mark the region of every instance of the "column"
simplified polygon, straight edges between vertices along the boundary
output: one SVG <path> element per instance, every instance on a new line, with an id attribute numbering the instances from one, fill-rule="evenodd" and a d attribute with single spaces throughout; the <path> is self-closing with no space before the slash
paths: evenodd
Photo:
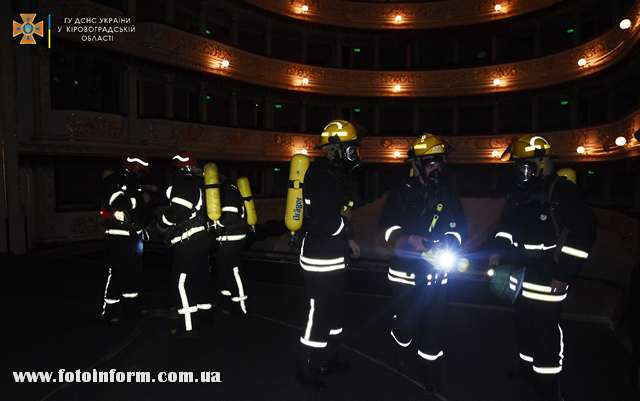
<path id="1" fill-rule="evenodd" d="M 534 45 L 533 52 L 535 57 L 539 57 L 541 53 L 541 23 L 540 19 L 535 21 L 534 34 Z"/>
<path id="2" fill-rule="evenodd" d="M 174 0 L 166 0 L 165 3 L 165 22 L 169 25 L 174 25 L 175 21 L 175 15 Z"/>
<path id="3" fill-rule="evenodd" d="M 616 98 L 615 83 L 612 79 L 607 82 L 607 118 L 608 122 L 613 122 L 616 118 Z"/>
<path id="4" fill-rule="evenodd" d="M 453 39 L 453 53 L 454 64 L 455 66 L 459 65 L 461 61 L 462 51 L 461 47 L 457 39 Z"/>
<path id="5" fill-rule="evenodd" d="M 500 132 L 500 105 L 498 101 L 494 99 L 493 106 L 492 111 L 493 111 L 492 132 L 494 134 L 499 134 Z"/>
<path id="6" fill-rule="evenodd" d="M 374 135 L 381 135 L 380 118 L 380 107 L 377 103 L 374 107 L 373 130 Z"/>
<path id="7" fill-rule="evenodd" d="M 205 83 L 201 82 L 199 86 L 199 117 L 200 123 L 207 124 L 207 113 L 208 109 L 206 95 L 207 97 L 207 87 Z"/>
<path id="8" fill-rule="evenodd" d="M 165 114 L 165 118 L 170 119 L 174 119 L 174 87 L 175 77 L 171 74 L 165 74 L 165 109 L 164 107 Z"/>
<path id="9" fill-rule="evenodd" d="M 575 85 L 571 91 L 570 115 L 570 128 L 576 128 L 579 124 L 579 110 L 578 89 Z"/>
<path id="10" fill-rule="evenodd" d="M 300 51 L 301 57 L 300 56 L 301 62 L 301 63 L 306 64 L 307 62 L 308 36 L 308 31 L 304 28 L 301 33 L 301 47 Z"/>
<path id="11" fill-rule="evenodd" d="M 41 103 L 35 99 L 33 84 L 34 52 L 25 51 L 8 35 L 0 35 L 0 84 L 6 94 L 16 94 L 16 98 L 11 101 L 5 101 L 0 104 L 0 144 L 1 148 L 0 179 L 0 253 L 9 252 L 15 254 L 25 254 L 27 245 L 26 240 L 25 212 L 21 199 L 19 180 L 19 155 L 18 146 L 19 140 L 32 140 L 35 131 L 34 120 L 36 108 Z M 0 2 L 0 15 L 13 15 L 11 2 Z M 20 91 L 15 89 L 20 82 Z"/>
<path id="12" fill-rule="evenodd" d="M 263 128 L 268 130 L 273 129 L 273 103 L 270 97 L 268 96 L 267 96 L 264 101 L 264 105 L 263 112 L 264 113 L 263 120 Z"/>
<path id="13" fill-rule="evenodd" d="M 380 39 L 377 35 L 374 39 L 374 68 L 376 69 L 380 69 Z"/>
<path id="14" fill-rule="evenodd" d="M 338 68 L 342 67 L 342 41 L 340 37 L 338 37 L 335 42 L 334 47 L 334 67 Z"/>
<path id="15" fill-rule="evenodd" d="M 497 35 L 493 34 L 491 38 L 491 60 L 492 64 L 496 64 L 499 58 L 498 51 L 498 40 Z"/>
<path id="16" fill-rule="evenodd" d="M 539 111 L 540 106 L 539 103 L 539 98 L 538 96 L 534 96 L 532 97 L 531 108 L 531 118 L 532 116 L 531 124 L 531 128 L 534 132 L 539 130 L 540 128 Z"/>
<path id="17" fill-rule="evenodd" d="M 303 98 L 300 103 L 300 117 L 299 131 L 302 132 L 306 132 L 307 130 L 307 104 L 306 99 Z"/>
<path id="18" fill-rule="evenodd" d="M 271 22 L 268 18 L 265 23 L 264 47 L 264 51 L 266 56 L 271 56 L 272 34 L 272 26 Z"/>
<path id="19" fill-rule="evenodd" d="M 420 134 L 420 121 L 419 106 L 416 104 L 414 104 L 412 110 L 412 133 L 415 137 L 416 136 Z"/>
<path id="20" fill-rule="evenodd" d="M 234 89 L 231 93 L 230 98 L 230 124 L 232 127 L 236 127 L 239 125 L 238 114 L 238 98 L 237 93 Z"/>
<path id="21" fill-rule="evenodd" d="M 453 104 L 452 119 L 452 134 L 455 135 L 459 135 L 460 131 L 460 107 L 458 103 Z"/>

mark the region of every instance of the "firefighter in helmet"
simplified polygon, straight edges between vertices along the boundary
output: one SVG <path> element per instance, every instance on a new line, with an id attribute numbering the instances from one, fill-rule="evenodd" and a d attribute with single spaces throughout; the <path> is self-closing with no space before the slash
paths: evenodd
<path id="1" fill-rule="evenodd" d="M 518 373 L 532 380 L 542 401 L 562 400 L 558 379 L 563 365 L 564 338 L 560 319 L 563 304 L 568 295 L 572 279 L 588 259 L 595 233 L 594 219 L 590 209 L 581 198 L 577 187 L 569 178 L 575 179 L 574 175 L 564 172 L 556 173 L 550 156 L 551 144 L 543 136 L 527 135 L 519 138 L 509 145 L 501 158 L 514 163 L 515 185 L 507 199 L 507 203 L 495 234 L 493 247 L 498 251 L 490 257 L 490 266 L 510 266 L 520 272 L 509 277 L 509 290 L 514 292 L 516 324 L 519 352 Z"/>
<path id="2" fill-rule="evenodd" d="M 347 364 L 337 361 L 337 350 L 343 334 L 344 282 L 345 269 L 349 265 L 351 256 L 358 257 L 360 251 L 353 239 L 352 228 L 346 212 L 353 198 L 350 174 L 360 164 L 359 151 L 359 137 L 356 129 L 349 121 L 335 120 L 328 123 L 323 130 L 319 147 L 324 152 L 324 157 L 315 160 L 305 174 L 305 181 L 303 189 L 304 205 L 304 220 L 302 230 L 303 238 L 301 246 L 299 262 L 303 272 L 306 294 L 305 300 L 307 312 L 303 331 L 299 341 L 301 350 L 298 366 L 298 379 L 304 383 L 316 386 L 326 386 L 319 376 L 347 368 Z"/>
<path id="3" fill-rule="evenodd" d="M 410 357 L 419 360 L 420 371 L 418 375 L 429 392 L 440 392 L 442 367 L 446 354 L 441 327 L 445 319 L 447 284 L 453 271 L 462 260 L 460 250 L 466 237 L 466 222 L 460 201 L 450 184 L 446 172 L 446 156 L 450 146 L 436 135 L 424 134 L 415 140 L 408 153 L 407 163 L 411 174 L 387 195 L 380 223 L 385 242 L 394 252 L 387 275 L 392 291 L 392 325 L 389 332 L 391 343 L 395 350 L 397 367 L 404 370 Z"/>
<path id="4" fill-rule="evenodd" d="M 142 179 L 148 173 L 150 164 L 147 159 L 139 155 L 129 155 L 122 160 L 120 169 L 116 171 L 107 171 L 103 177 L 103 195 L 100 216 L 102 224 L 105 228 L 105 235 L 107 275 L 102 311 L 102 316 L 109 322 L 114 323 L 125 317 L 134 317 L 139 309 L 140 276 L 142 268 L 142 241 L 145 234 L 146 218 L 148 214 L 143 210 L 145 206 Z"/>
<path id="5" fill-rule="evenodd" d="M 207 292 L 207 287 L 209 272 L 209 259 L 210 239 L 206 232 L 206 221 L 204 211 L 203 176 L 196 160 L 192 154 L 185 152 L 178 152 L 172 159 L 175 170 L 170 186 L 166 189 L 166 195 L 170 205 L 163 211 L 159 228 L 165 232 L 166 240 L 172 251 L 173 258 L 172 265 L 178 316 L 177 323 L 171 333 L 180 337 L 196 337 L 203 320 L 202 316 L 212 308 Z"/>

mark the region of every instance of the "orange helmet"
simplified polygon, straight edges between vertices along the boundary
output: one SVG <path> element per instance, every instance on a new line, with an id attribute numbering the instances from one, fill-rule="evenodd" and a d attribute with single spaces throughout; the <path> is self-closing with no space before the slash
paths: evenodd
<path id="1" fill-rule="evenodd" d="M 175 168 L 179 170 L 181 169 L 197 167 L 198 165 L 197 161 L 190 152 L 178 152 L 172 157 L 172 161 Z"/>
<path id="2" fill-rule="evenodd" d="M 138 154 L 134 154 L 126 156 L 123 160 L 121 164 L 124 169 L 130 172 L 140 172 L 144 173 L 148 172 L 150 164 L 148 160 L 144 157 Z"/>

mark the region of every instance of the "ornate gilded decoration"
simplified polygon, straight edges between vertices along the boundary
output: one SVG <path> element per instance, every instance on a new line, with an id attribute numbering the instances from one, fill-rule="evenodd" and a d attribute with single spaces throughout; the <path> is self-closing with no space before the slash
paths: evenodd
<path id="1" fill-rule="evenodd" d="M 112 156 L 120 156 L 123 148 L 143 150 L 149 156 L 166 157 L 177 147 L 188 150 L 201 157 L 227 160 L 287 161 L 296 153 L 306 150 L 311 157 L 319 155 L 319 151 L 314 148 L 320 136 L 302 134 L 222 127 L 155 119 L 135 119 L 132 126 L 124 125 L 121 131 L 117 130 L 120 140 L 114 141 L 112 125 L 103 123 L 104 119 L 92 112 L 51 111 L 49 132 L 33 140 L 20 144 L 21 152 L 40 154 L 74 154 Z M 621 121 L 596 127 L 545 133 L 540 133 L 552 142 L 555 156 L 564 161 L 593 161 L 640 156 L 640 143 L 632 138 L 634 132 L 640 128 L 640 109 Z M 516 133 L 510 135 L 452 136 L 447 138 L 456 151 L 449 157 L 453 163 L 499 163 L 497 159 L 491 155 L 494 150 L 502 151 L 512 139 L 522 134 Z M 365 162 L 386 163 L 401 163 L 414 136 L 409 135 L 405 137 L 365 137 L 362 142 L 361 153 Z M 615 146 L 614 141 L 617 136 L 626 137 L 628 144 L 623 147 Z M 65 129 L 67 121 L 79 121 L 78 131 Z M 576 151 L 577 146 L 585 146 L 585 155 L 579 155 Z M 89 132 L 87 127 L 91 127 L 91 135 L 77 135 L 76 132 Z M 127 135 L 127 128 L 137 135 Z M 396 150 L 401 155 L 394 157 Z M 138 140 L 141 135 L 145 141 Z"/>
<path id="2" fill-rule="evenodd" d="M 543 9 L 558 3 L 562 0 L 454 0 L 424 3 L 371 3 L 342 0 L 245 0 L 245 2 L 277 14 L 307 22 L 344 27 L 367 29 L 427 29 L 476 24 L 514 17 Z M 495 4 L 501 4 L 500 11 L 496 11 Z M 307 11 L 303 11 L 304 4 L 308 7 Z M 396 16 L 402 17 L 396 22 Z"/>
<path id="3" fill-rule="evenodd" d="M 259 56 L 221 43 L 155 23 L 138 23 L 136 33 L 125 35 L 125 39 L 118 43 L 94 43 L 96 45 L 142 58 L 235 79 L 253 84 L 281 89 L 331 95 L 372 97 L 391 96 L 414 97 L 435 97 L 469 95 L 526 90 L 559 84 L 594 74 L 612 65 L 623 58 L 636 44 L 640 35 L 639 23 L 624 31 L 616 27 L 603 35 L 579 47 L 544 57 L 521 62 L 474 68 L 427 71 L 373 71 L 327 68 L 300 64 Z M 65 11 L 70 15 L 74 15 L 76 2 L 65 2 Z M 581 58 L 587 59 L 587 66 L 579 67 L 577 61 Z M 636 1 L 632 14 L 637 14 L 640 9 L 640 1 Z M 221 60 L 229 60 L 228 68 L 220 68 Z M 307 85 L 301 85 L 301 80 L 306 77 L 309 81 Z M 60 35 L 76 41 L 76 36 Z M 499 86 L 493 83 L 496 78 L 501 79 Z M 400 90 L 393 90 L 396 84 L 400 85 Z M 87 7 L 78 8 L 87 12 Z"/>

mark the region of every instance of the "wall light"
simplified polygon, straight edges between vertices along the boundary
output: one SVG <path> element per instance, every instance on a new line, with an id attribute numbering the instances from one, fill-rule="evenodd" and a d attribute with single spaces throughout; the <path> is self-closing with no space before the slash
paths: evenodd
<path id="1" fill-rule="evenodd" d="M 295 154 L 299 154 L 308 155 L 308 150 L 303 148 L 304 149 L 296 149 Z"/>
<path id="2" fill-rule="evenodd" d="M 307 13 L 309 10 L 309 6 L 307 4 L 303 4 L 301 7 L 301 11 L 304 13 Z"/>
<path id="3" fill-rule="evenodd" d="M 308 85 L 309 83 L 309 79 L 305 77 L 304 76 L 301 80 L 301 84 L 304 86 Z"/>
<path id="4" fill-rule="evenodd" d="M 587 65 L 587 61 L 586 58 L 580 58 L 577 63 L 579 65 L 577 66 L 583 67 Z"/>
<path id="5" fill-rule="evenodd" d="M 499 4 L 495 4 L 494 9 L 496 12 L 500 12 L 504 9 L 503 8 L 502 4 L 498 3 Z"/>
<path id="6" fill-rule="evenodd" d="M 503 80 L 499 78 L 495 78 L 493 81 L 493 85 L 496 86 L 500 86 L 504 84 Z"/>
<path id="7" fill-rule="evenodd" d="M 397 92 L 396 93 L 401 91 L 401 89 L 402 89 L 400 84 L 395 84 L 393 87 L 393 92 Z"/>
<path id="8" fill-rule="evenodd" d="M 402 23 L 403 17 L 400 15 L 396 15 L 394 19 L 394 21 L 397 25 L 398 24 Z"/>
<path id="9" fill-rule="evenodd" d="M 620 136 L 615 139 L 615 143 L 616 145 L 621 147 L 626 145 L 627 144 L 627 140 L 625 137 L 621 136 Z"/>
<path id="10" fill-rule="evenodd" d="M 402 153 L 398 150 L 395 150 L 393 153 L 393 157 L 397 159 L 398 158 L 400 158 L 401 154 Z"/>
<path id="11" fill-rule="evenodd" d="M 586 150 L 584 146 L 579 146 L 578 148 L 577 146 L 576 152 L 579 154 L 585 154 Z"/>
<path id="12" fill-rule="evenodd" d="M 223 68 L 228 68 L 230 65 L 230 63 L 228 59 L 223 59 L 225 60 L 222 60 L 220 65 L 222 69 Z"/>
<path id="13" fill-rule="evenodd" d="M 625 30 L 629 29 L 630 28 L 632 24 L 631 20 L 627 18 L 628 19 L 623 19 L 619 24 L 620 29 Z"/>
<path id="14" fill-rule="evenodd" d="M 491 152 L 491 156 L 494 158 L 499 158 L 500 156 L 500 152 L 498 150 L 494 150 Z"/>

